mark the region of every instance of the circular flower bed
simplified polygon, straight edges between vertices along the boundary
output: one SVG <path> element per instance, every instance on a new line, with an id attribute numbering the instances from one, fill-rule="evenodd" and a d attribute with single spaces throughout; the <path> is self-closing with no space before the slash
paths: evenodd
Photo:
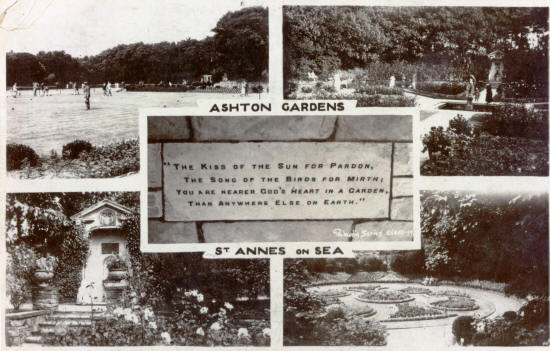
<path id="1" fill-rule="evenodd" d="M 378 303 L 386 303 L 388 304 L 393 303 L 397 303 L 408 302 L 414 300 L 414 298 L 407 294 L 399 291 L 389 290 L 376 290 L 372 291 L 367 291 L 356 297 L 356 299 L 363 302 Z"/>
<path id="2" fill-rule="evenodd" d="M 404 293 L 411 294 L 431 294 L 432 292 L 430 289 L 422 287 L 416 287 L 411 286 L 398 290 Z"/>
<path id="3" fill-rule="evenodd" d="M 472 311 L 478 309 L 479 307 L 473 299 L 459 296 L 450 296 L 448 300 L 442 301 L 437 301 L 430 304 L 436 308 L 453 311 Z"/>

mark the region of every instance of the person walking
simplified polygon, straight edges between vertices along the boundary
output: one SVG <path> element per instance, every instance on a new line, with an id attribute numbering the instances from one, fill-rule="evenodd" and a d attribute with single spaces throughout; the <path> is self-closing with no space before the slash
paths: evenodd
<path id="1" fill-rule="evenodd" d="M 84 82 L 83 85 L 83 92 L 87 109 L 90 110 L 90 88 L 87 82 Z"/>
<path id="2" fill-rule="evenodd" d="M 109 80 L 106 87 L 106 91 L 108 96 L 112 96 L 111 85 L 111 84 Z"/>
<path id="3" fill-rule="evenodd" d="M 12 91 L 14 99 L 15 97 L 16 99 L 18 95 L 18 91 L 17 84 L 15 81 L 12 87 Z"/>

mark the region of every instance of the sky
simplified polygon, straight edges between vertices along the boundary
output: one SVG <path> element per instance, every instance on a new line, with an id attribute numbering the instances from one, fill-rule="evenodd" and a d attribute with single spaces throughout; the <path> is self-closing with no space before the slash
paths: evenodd
<path id="1" fill-rule="evenodd" d="M 267 6 L 267 0 L 8 0 L 0 2 L 0 12 L 4 11 L 8 5 L 17 3 L 9 9 L 0 30 L 6 36 L 6 51 L 37 53 L 41 51 L 63 50 L 75 57 L 97 54 L 104 50 L 120 44 L 128 44 L 137 42 L 152 43 L 164 41 L 178 41 L 190 38 L 199 40 L 214 34 L 211 30 L 225 13 L 251 6 Z"/>

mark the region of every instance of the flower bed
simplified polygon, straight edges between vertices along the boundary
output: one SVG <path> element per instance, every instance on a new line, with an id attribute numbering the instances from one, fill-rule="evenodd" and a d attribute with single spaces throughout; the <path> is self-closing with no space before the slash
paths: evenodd
<path id="1" fill-rule="evenodd" d="M 355 298 L 361 302 L 379 303 L 383 304 L 388 303 L 398 303 L 409 302 L 415 299 L 408 294 L 397 291 L 391 290 L 376 290 L 372 291 L 367 291 Z"/>
<path id="2" fill-rule="evenodd" d="M 331 298 L 341 297 L 350 295 L 350 293 L 346 291 L 342 290 L 332 289 L 330 290 L 317 292 L 318 295 L 322 297 L 326 297 Z"/>
<path id="3" fill-rule="evenodd" d="M 414 305 L 410 305 L 409 303 L 406 303 L 397 305 L 398 311 L 390 315 L 390 319 L 400 319 L 421 318 L 423 319 L 431 317 L 444 315 L 443 311 L 437 309 Z"/>
<path id="4" fill-rule="evenodd" d="M 475 303 L 474 299 L 456 296 L 450 296 L 448 300 L 442 301 L 437 301 L 430 304 L 434 307 L 445 310 L 456 311 L 471 311 L 476 310 L 480 307 Z"/>
<path id="5" fill-rule="evenodd" d="M 398 290 L 404 293 L 411 294 L 431 294 L 432 292 L 430 289 L 421 287 L 416 287 L 411 286 Z"/>
<path id="6" fill-rule="evenodd" d="M 459 291 L 457 290 L 437 290 L 433 292 L 432 295 L 440 295 L 454 297 L 460 297 L 469 298 L 471 297 L 468 293 Z"/>

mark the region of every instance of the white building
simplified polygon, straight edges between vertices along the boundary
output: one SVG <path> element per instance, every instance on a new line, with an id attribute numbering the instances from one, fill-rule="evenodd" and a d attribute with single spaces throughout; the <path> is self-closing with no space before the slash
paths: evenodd
<path id="1" fill-rule="evenodd" d="M 89 254 L 83 268 L 81 284 L 79 290 L 76 303 L 85 304 L 91 303 L 93 297 L 93 303 L 105 303 L 105 292 L 103 286 L 103 282 L 109 273 L 107 268 L 108 258 L 118 254 L 124 260 L 129 260 L 129 255 L 127 249 L 127 242 L 125 233 L 121 230 L 123 222 L 133 213 L 131 210 L 115 202 L 108 200 L 103 200 L 94 205 L 87 208 L 72 216 L 71 219 L 78 225 L 82 225 L 84 229 L 84 234 L 89 240 Z"/>

